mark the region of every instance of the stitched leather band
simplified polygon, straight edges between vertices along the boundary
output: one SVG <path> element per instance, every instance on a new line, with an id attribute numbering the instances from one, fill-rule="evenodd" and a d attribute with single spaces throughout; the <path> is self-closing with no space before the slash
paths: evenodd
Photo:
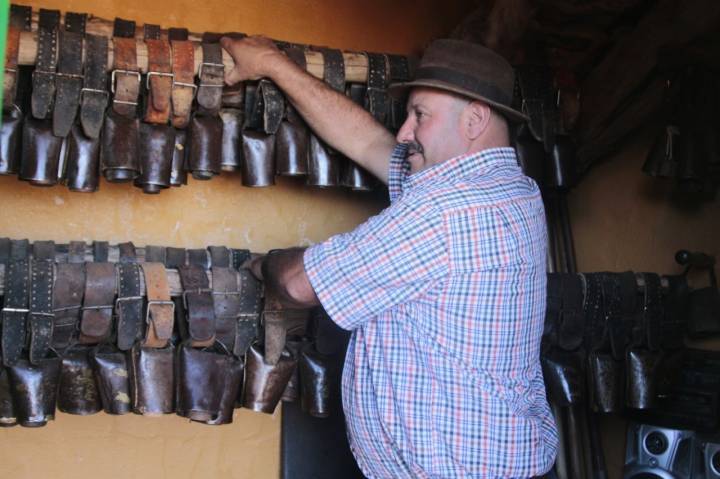
<path id="1" fill-rule="evenodd" d="M 68 246 L 68 263 L 85 263 L 85 254 L 86 246 L 85 242 L 81 241 L 71 241 Z"/>
<path id="2" fill-rule="evenodd" d="M 117 343 L 118 349 L 125 351 L 131 349 L 136 340 L 140 339 L 142 334 L 142 310 L 143 302 L 142 291 L 140 281 L 140 270 L 138 265 L 133 263 L 119 263 L 117 266 L 119 280 L 115 314 L 117 315 Z"/>
<path id="3" fill-rule="evenodd" d="M 132 242 L 127 242 L 123 243 L 118 243 L 119 259 L 120 263 L 137 263 L 137 256 L 135 247 Z"/>
<path id="4" fill-rule="evenodd" d="M 14 365 L 19 359 L 25 346 L 26 330 L 26 318 L 28 311 L 28 302 L 30 282 L 29 263 L 28 259 L 12 260 L 7 265 L 5 277 L 5 285 L 4 306 L 2 310 L 2 347 L 3 365 L 8 366 Z"/>
<path id="5" fill-rule="evenodd" d="M 160 124 L 167 124 L 170 117 L 170 98 L 173 81 L 170 42 L 159 37 L 159 27 L 152 25 L 145 25 L 145 42 L 148 53 L 148 70 L 146 84 L 148 91 L 148 97 L 144 120 L 149 123 Z"/>
<path id="6" fill-rule="evenodd" d="M 382 124 L 386 123 L 388 104 L 388 95 L 386 90 L 388 85 L 388 72 L 386 55 L 374 53 L 367 53 L 368 59 L 368 79 L 365 103 L 365 108 L 374 116 L 376 120 Z"/>
<path id="7" fill-rule="evenodd" d="M 47 356 L 51 345 L 54 316 L 51 305 L 53 294 L 54 266 L 54 253 L 51 259 L 36 259 L 31 262 L 31 282 L 29 323 L 30 333 L 29 359 L 32 364 L 37 364 Z"/>
<path id="8" fill-rule="evenodd" d="M 145 262 L 150 263 L 165 263 L 166 259 L 166 248 L 159 246 L 147 245 L 145 248 Z"/>
<path id="9" fill-rule="evenodd" d="M 241 302 L 240 294 L 238 283 L 237 271 L 228 267 L 212 266 L 212 289 L 216 327 L 216 337 L 225 347 L 228 351 L 233 351 L 235 346 L 237 321 L 240 312 Z"/>
<path id="10" fill-rule="evenodd" d="M 87 15 L 70 12 L 65 14 L 65 30 L 59 33 L 59 56 L 57 72 L 55 79 L 55 106 L 53 112 L 53 133 L 57 136 L 66 137 L 70 131 L 76 116 L 80 100 L 81 89 L 83 84 L 83 38 L 85 30 Z"/>
<path id="11" fill-rule="evenodd" d="M 85 263 L 69 263 L 56 265 L 55 283 L 53 291 L 53 311 L 55 315 L 54 320 L 52 340 L 52 347 L 61 353 L 75 341 L 75 334 L 78 329 L 85 285 Z"/>
<path id="12" fill-rule="evenodd" d="M 224 85 L 224 78 L 225 68 L 222 59 L 222 49 L 218 42 L 220 37 L 218 34 L 209 33 L 205 33 L 202 38 L 202 45 L 203 59 L 198 74 L 200 82 L 198 87 L 197 100 L 199 106 L 198 113 L 206 115 L 218 115 L 221 106 L 222 96 L 222 89 Z"/>
<path id="13" fill-rule="evenodd" d="M 205 270 L 210 270 L 210 263 L 207 251 L 206 249 L 187 249 L 188 263 L 190 265 L 194 265 L 199 266 Z"/>
<path id="14" fill-rule="evenodd" d="M 591 348 L 606 341 L 606 330 L 604 322 L 604 315 L 602 309 L 602 284 L 601 275 L 597 273 L 582 274 L 584 290 L 583 314 L 585 323 L 585 343 Z"/>
<path id="15" fill-rule="evenodd" d="M 215 336 L 215 324 L 213 300 L 207 276 L 204 269 L 197 265 L 189 265 L 178 268 L 183 289 L 184 308 L 187 312 L 188 333 L 190 338 L 190 342 L 193 347 L 205 347 L 213 344 Z"/>
<path id="16" fill-rule="evenodd" d="M 29 240 L 25 239 L 19 240 L 11 240 L 10 253 L 10 260 L 12 261 L 23 260 L 28 259 L 30 251 L 30 245 Z"/>
<path id="17" fill-rule="evenodd" d="M 324 64 L 323 81 L 336 91 L 344 93 L 345 87 L 345 68 L 344 59 L 341 51 L 339 50 L 327 48 L 320 49 L 324 59 Z"/>
<path id="18" fill-rule="evenodd" d="M 173 269 L 178 269 L 182 266 L 187 264 L 186 254 L 186 250 L 184 248 L 180 248 L 168 247 L 166 250 L 166 256 L 165 267 Z"/>
<path id="19" fill-rule="evenodd" d="M 31 17 L 32 11 L 31 7 L 15 5 L 11 5 L 10 10 L 10 16 L 7 33 L 6 42 L 5 72 L 3 79 L 3 105 L 5 109 L 11 108 L 15 103 L 17 88 L 18 67 L 17 63 L 19 51 L 19 45 L 21 30 L 29 31 L 31 26 Z"/>
<path id="20" fill-rule="evenodd" d="M 93 262 L 107 262 L 109 257 L 109 243 L 106 241 L 93 241 Z"/>
<path id="21" fill-rule="evenodd" d="M 113 100 L 113 111 L 120 115 L 130 118 L 135 118 L 137 114 L 138 97 L 140 92 L 140 85 L 141 77 L 137 62 L 136 41 L 134 37 L 135 29 L 134 22 L 116 18 L 114 26 L 113 39 L 114 53 L 113 70 L 111 78 L 111 89 L 114 95 Z"/>
<path id="22" fill-rule="evenodd" d="M 172 113 L 171 122 L 174 127 L 179 128 L 186 128 L 189 123 L 193 99 L 197 88 L 194 82 L 194 48 L 193 43 L 187 40 L 187 31 L 182 31 L 178 29 L 171 29 L 170 36 L 172 48 L 172 61 L 174 78 L 172 86 Z"/>
<path id="23" fill-rule="evenodd" d="M 58 25 L 59 27 L 60 14 L 59 10 L 52 10 L 40 9 L 38 26 L 37 55 L 32 80 L 32 89 L 31 106 L 32 114 L 35 118 L 44 119 L 48 117 L 52 110 L 52 106 L 55 90 L 55 77 L 57 65 L 56 60 Z"/>
<path id="24" fill-rule="evenodd" d="M 250 251 L 246 249 L 231 249 L 232 257 L 232 264 L 234 268 L 239 269 L 248 261 L 251 257 Z"/>
<path id="25" fill-rule="evenodd" d="M 109 93 L 106 86 L 107 80 L 108 39 L 104 36 L 87 34 L 85 39 L 86 50 L 83 87 L 81 93 L 80 120 L 84 133 L 90 138 L 96 139 L 100 136 L 105 112 L 109 99 Z"/>
<path id="26" fill-rule="evenodd" d="M 94 344 L 106 340 L 110 335 L 112 327 L 112 315 L 117 284 L 115 266 L 111 263 L 86 263 L 86 279 L 82 314 L 80 328 L 80 343 L 87 344 Z"/>
<path id="27" fill-rule="evenodd" d="M 171 299 L 165 267 L 162 263 L 152 262 L 142 264 L 147 294 L 147 311 L 145 319 L 146 325 L 145 339 L 143 345 L 147 347 L 158 348 L 165 348 L 172 335 L 174 320 L 174 303 Z"/>
<path id="28" fill-rule="evenodd" d="M 243 356 L 258 337 L 259 331 L 260 316 L 262 308 L 262 283 L 254 277 L 250 270 L 245 268 L 239 268 L 238 273 L 240 282 L 239 295 L 240 302 L 237 320 L 236 334 L 235 343 L 233 351 L 236 356 Z M 236 251 L 245 251 L 243 250 L 233 250 Z"/>
<path id="29" fill-rule="evenodd" d="M 32 256 L 34 260 L 39 261 L 55 261 L 55 243 L 52 241 L 35 241 L 32 246 Z"/>

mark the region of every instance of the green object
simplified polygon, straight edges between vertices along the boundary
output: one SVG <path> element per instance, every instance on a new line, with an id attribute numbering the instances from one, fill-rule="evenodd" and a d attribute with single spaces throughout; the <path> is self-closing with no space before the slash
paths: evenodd
<path id="1" fill-rule="evenodd" d="M 0 0 L 0 64 L 5 65 L 6 39 L 8 26 L 9 10 L 10 5 L 9 0 Z M 4 68 L 0 70 L 0 85 L 2 85 L 4 81 Z M 0 105 L 2 105 L 2 99 L 3 89 L 0 87 Z"/>

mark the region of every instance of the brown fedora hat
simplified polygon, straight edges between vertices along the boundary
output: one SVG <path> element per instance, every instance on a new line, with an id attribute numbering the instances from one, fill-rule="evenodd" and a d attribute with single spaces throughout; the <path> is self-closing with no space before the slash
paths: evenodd
<path id="1" fill-rule="evenodd" d="M 514 87 L 514 71 L 510 64 L 501 56 L 480 44 L 454 39 L 439 39 L 432 42 L 425 51 L 415 72 L 415 79 L 408 82 L 392 84 L 387 88 L 391 95 L 399 96 L 411 87 L 428 87 L 448 91 L 485 102 L 511 121 L 523 122 L 528 120 L 527 116 L 511 107 Z"/>

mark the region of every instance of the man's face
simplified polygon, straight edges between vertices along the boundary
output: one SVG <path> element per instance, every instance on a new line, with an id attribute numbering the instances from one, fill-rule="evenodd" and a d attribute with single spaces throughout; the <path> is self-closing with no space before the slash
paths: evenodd
<path id="1" fill-rule="evenodd" d="M 462 130 L 461 116 L 464 109 L 470 102 L 459 97 L 429 88 L 416 88 L 411 91 L 408 103 L 408 117 L 396 136 L 398 142 L 408 144 L 408 158 L 412 174 L 464 153 L 466 145 Z"/>

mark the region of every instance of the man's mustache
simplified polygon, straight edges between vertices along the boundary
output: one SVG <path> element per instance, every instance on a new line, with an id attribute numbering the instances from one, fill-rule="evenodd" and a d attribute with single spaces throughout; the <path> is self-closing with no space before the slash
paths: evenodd
<path id="1" fill-rule="evenodd" d="M 424 149 L 421 144 L 420 144 L 416 142 L 406 142 L 408 150 L 407 148 L 408 155 L 419 154 L 424 154 Z"/>

